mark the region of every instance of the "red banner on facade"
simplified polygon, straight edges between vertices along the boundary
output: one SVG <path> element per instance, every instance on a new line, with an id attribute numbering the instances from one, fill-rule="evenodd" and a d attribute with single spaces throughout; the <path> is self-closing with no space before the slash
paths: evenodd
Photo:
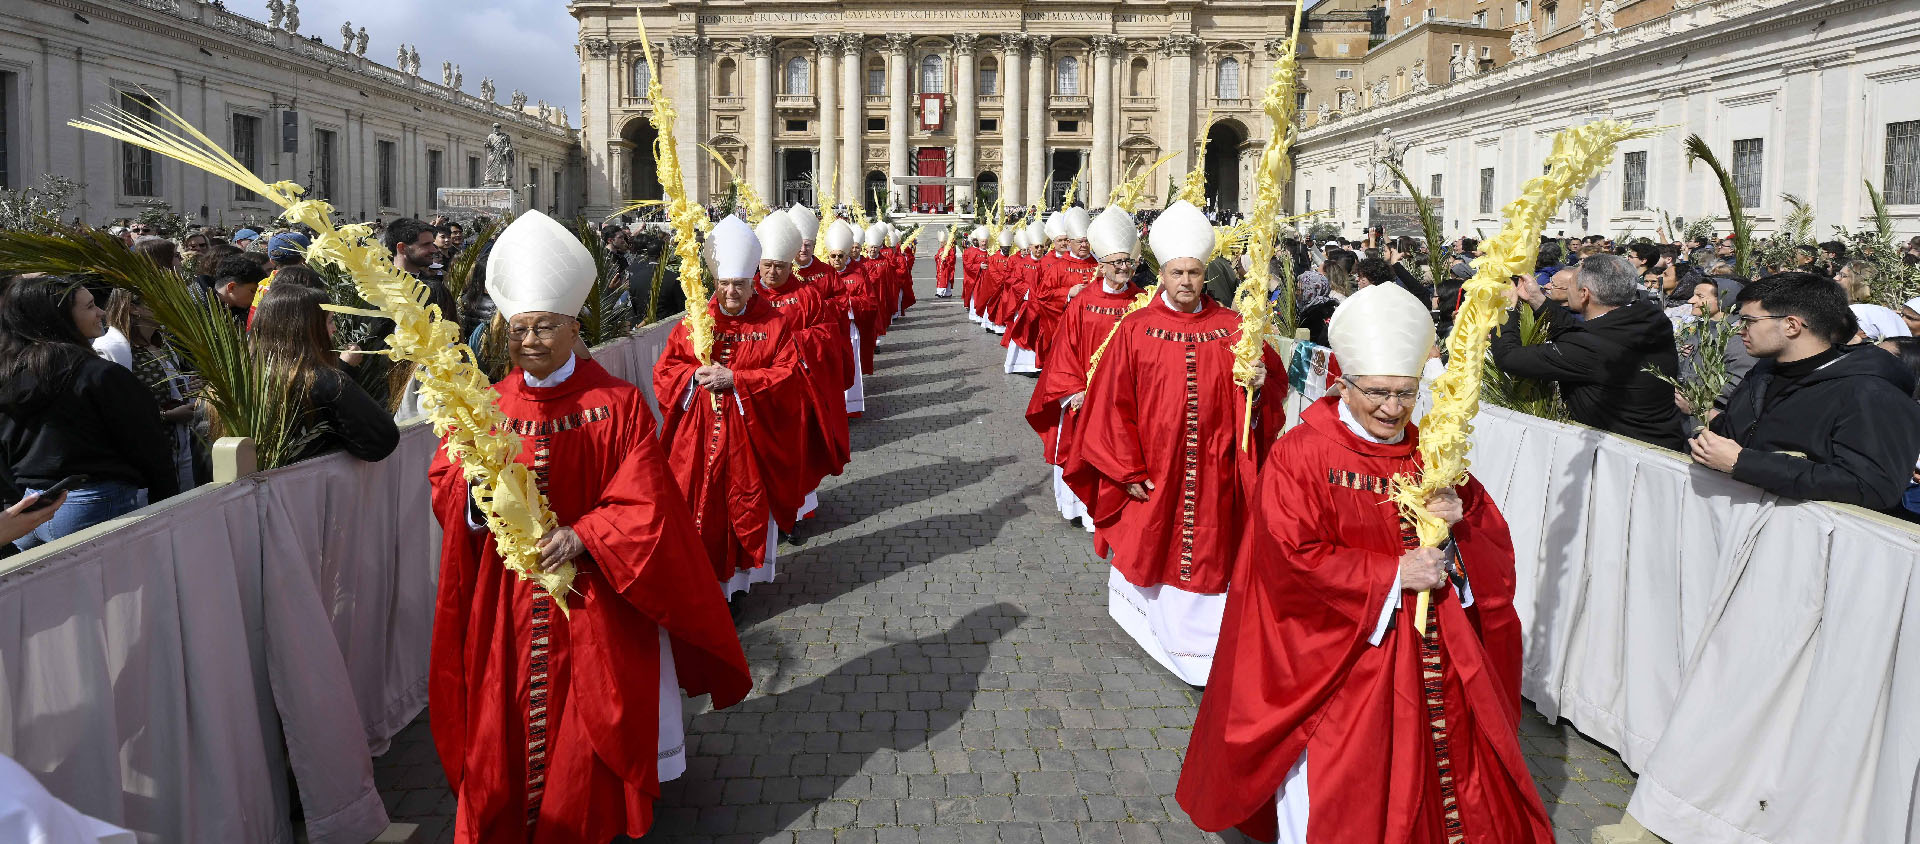
<path id="1" fill-rule="evenodd" d="M 938 131 L 943 128 L 947 117 L 945 106 L 946 95 L 934 93 L 921 93 L 920 98 L 920 128 L 924 131 Z"/>

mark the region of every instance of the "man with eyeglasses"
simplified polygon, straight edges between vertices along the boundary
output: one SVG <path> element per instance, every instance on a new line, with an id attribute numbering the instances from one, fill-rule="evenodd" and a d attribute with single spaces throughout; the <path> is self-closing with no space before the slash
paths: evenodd
<path id="1" fill-rule="evenodd" d="M 1089 360 L 1128 309 L 1139 290 L 1131 283 L 1138 237 L 1131 215 L 1117 206 L 1110 206 L 1086 228 L 1086 249 L 1100 260 L 1095 264 L 1097 284 L 1088 288 L 1073 287 L 1043 363 L 1042 372 L 1024 415 L 1042 441 L 1044 458 L 1052 467 L 1055 503 L 1063 518 L 1093 532 L 1093 519 L 1080 494 L 1065 483 L 1062 469 L 1074 445 L 1074 417 L 1084 404 Z M 1095 494 L 1096 486 L 1086 491 L 1089 498 Z"/>
<path id="2" fill-rule="evenodd" d="M 1076 422 L 1077 449 L 1066 461 L 1065 480 L 1094 510 L 1096 552 L 1111 557 L 1109 615 L 1157 662 L 1190 685 L 1206 685 L 1240 539 L 1247 528 L 1252 479 L 1284 416 L 1285 381 L 1268 384 L 1265 373 L 1282 369 L 1270 347 L 1255 365 L 1251 386 L 1254 402 L 1232 377 L 1241 316 L 1204 295 L 1205 263 L 1215 250 L 1215 232 L 1199 209 L 1183 200 L 1164 211 L 1154 222 L 1148 241 L 1160 263 L 1160 292 L 1150 303 L 1120 319 L 1091 378 Z M 1242 447 L 1242 427 L 1250 422 L 1252 431 Z"/>
<path id="3" fill-rule="evenodd" d="M 1074 207 L 1057 213 L 1056 231 L 1061 235 L 1054 242 L 1063 246 L 1064 250 L 1046 252 L 1040 259 L 1029 294 L 1009 331 L 1005 342 L 1009 349 L 1009 359 L 1015 363 L 1014 371 L 1040 371 L 1049 356 L 1049 349 L 1057 334 L 1057 328 L 1071 298 L 1094 281 L 1096 262 L 1090 251 L 1089 234 L 1090 219 L 1085 207 Z"/>
<path id="4" fill-rule="evenodd" d="M 1776 494 L 1793 498 L 1840 502 L 1888 512 L 1898 508 L 1920 449 L 1920 406 L 1913 401 L 1914 375 L 1897 358 L 1872 344 L 1848 345 L 1857 330 L 1844 288 L 1823 277 L 1804 271 L 1765 276 L 1740 290 L 1735 324 L 1752 356 L 1760 359 L 1728 398 L 1725 410 L 1689 443 L 1694 462 Z"/>
<path id="5" fill-rule="evenodd" d="M 673 329 L 653 370 L 653 387 L 663 415 L 661 435 L 673 477 L 690 504 L 709 559 L 727 597 L 774 578 L 778 533 L 791 533 L 799 506 L 820 477 L 811 476 L 807 466 L 806 389 L 794 335 L 780 312 L 754 290 L 763 253 L 759 238 L 741 217 L 729 214 L 718 222 L 709 236 L 707 261 L 716 290 L 707 307 L 713 334 L 707 363 L 697 357 L 685 319 Z M 777 244 L 790 254 L 790 244 Z"/>
<path id="6" fill-rule="evenodd" d="M 1435 333 L 1427 305 L 1395 284 L 1366 287 L 1345 300 L 1330 322 L 1329 339 L 1344 373 L 1341 392 L 1315 402 L 1273 449 L 1262 470 L 1225 615 L 1212 677 L 1196 720 L 1176 795 L 1197 826 L 1212 832 L 1235 826 L 1261 841 L 1449 842 L 1466 829 L 1478 840 L 1508 844 L 1550 844 L 1556 839 L 1519 744 L 1522 631 L 1513 603 L 1515 572 L 1512 538 L 1492 498 L 1475 479 L 1426 499 L 1424 508 L 1450 525 L 1451 539 L 1443 548 L 1424 548 L 1390 496 L 1398 477 L 1420 475 L 1419 430 L 1409 423 Z M 1431 595 L 1423 636 L 1410 616 L 1422 589 Z"/>
<path id="7" fill-rule="evenodd" d="M 538 538 L 539 564 L 548 571 L 570 562 L 576 569 L 564 616 L 548 594 L 504 565 L 484 521 L 474 518 L 470 485 L 458 460 L 439 450 L 431 471 L 434 511 L 444 534 L 432 643 L 429 692 L 436 749 L 457 804 L 454 836 L 461 841 L 603 841 L 646 833 L 661 784 L 686 769 L 682 694 L 711 694 L 715 708 L 739 702 L 752 686 L 745 658 L 691 513 L 672 478 L 642 391 L 576 354 L 579 312 L 596 277 L 595 262 L 567 226 L 529 210 L 500 234 L 488 259 L 486 285 L 506 326 L 513 369 L 494 389 L 510 433 L 522 443 L 516 461 L 543 493 L 556 523 Z"/>

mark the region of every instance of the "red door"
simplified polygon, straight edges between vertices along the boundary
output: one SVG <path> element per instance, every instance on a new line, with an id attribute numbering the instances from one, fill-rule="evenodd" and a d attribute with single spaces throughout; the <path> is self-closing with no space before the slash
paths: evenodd
<path id="1" fill-rule="evenodd" d="M 943 177 L 947 176 L 946 161 L 946 149 L 939 147 L 925 147 L 917 149 L 917 176 Z M 919 185 L 916 189 L 915 210 L 944 212 L 947 187 L 938 185 Z"/>

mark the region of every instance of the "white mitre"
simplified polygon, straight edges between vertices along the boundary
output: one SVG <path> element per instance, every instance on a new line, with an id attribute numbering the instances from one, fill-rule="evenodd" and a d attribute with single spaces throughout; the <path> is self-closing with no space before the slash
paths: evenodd
<path id="1" fill-rule="evenodd" d="M 1066 236 L 1066 231 L 1064 227 L 1064 213 L 1056 211 L 1046 216 L 1042 230 L 1044 237 L 1049 240 L 1054 238 Z"/>
<path id="2" fill-rule="evenodd" d="M 763 249 L 760 241 L 751 227 L 738 216 L 728 215 L 715 224 L 707 239 L 711 248 L 708 263 L 715 279 L 751 279 L 756 275 Z"/>
<path id="3" fill-rule="evenodd" d="M 1010 229 L 1003 229 L 999 232 L 998 239 L 1000 248 L 1013 247 L 1018 245 L 1018 239 L 1014 230 Z"/>
<path id="4" fill-rule="evenodd" d="M 864 231 L 864 245 L 871 247 L 878 247 L 884 245 L 886 237 L 885 224 L 880 222 L 875 222 Z"/>
<path id="5" fill-rule="evenodd" d="M 837 219 L 829 227 L 826 234 L 826 248 L 828 252 L 851 251 L 858 239 L 854 227 L 844 220 Z"/>
<path id="6" fill-rule="evenodd" d="M 1033 221 L 1027 228 L 1028 237 L 1031 245 L 1045 249 L 1051 246 L 1052 235 L 1045 230 L 1040 221 Z"/>
<path id="7" fill-rule="evenodd" d="M 900 230 L 889 224 L 884 224 L 886 227 L 886 245 L 891 247 L 899 245 L 901 236 Z"/>
<path id="8" fill-rule="evenodd" d="M 597 277 L 597 269 L 591 255 L 572 231 L 544 214 L 530 210 L 517 217 L 497 238 L 488 260 L 486 286 L 502 317 L 508 319 L 527 312 L 550 312 L 571 317 L 578 315 Z"/>
<path id="9" fill-rule="evenodd" d="M 795 204 L 788 209 L 786 213 L 790 218 L 794 226 L 802 235 L 803 241 L 811 241 L 817 234 L 820 223 L 818 216 L 811 210 L 801 204 Z"/>
<path id="10" fill-rule="evenodd" d="M 1062 213 L 1062 227 L 1067 238 L 1076 240 L 1087 239 L 1089 231 L 1090 221 L 1089 213 L 1085 207 L 1075 206 Z"/>
<path id="11" fill-rule="evenodd" d="M 792 262 L 802 245 L 801 233 L 795 228 L 791 217 L 784 214 L 768 214 L 752 232 L 759 241 L 763 258 L 785 262 Z"/>
<path id="12" fill-rule="evenodd" d="M 1131 253 L 1137 246 L 1138 234 L 1135 222 L 1131 215 L 1117 205 L 1110 205 L 1086 228 L 1086 238 L 1090 244 L 1091 255 L 1098 260 L 1118 253 Z"/>
<path id="13" fill-rule="evenodd" d="M 1392 376 L 1419 377 L 1429 359 L 1436 332 L 1429 309 L 1397 283 L 1365 287 L 1351 295 L 1337 308 L 1328 325 L 1328 338 L 1342 373 L 1349 376 Z"/>
<path id="14" fill-rule="evenodd" d="M 988 231 L 987 227 L 983 225 L 978 225 L 973 228 L 967 239 L 981 243 L 985 243 L 987 239 Z"/>
<path id="15" fill-rule="evenodd" d="M 1016 248 L 1024 250 L 1032 245 L 1032 240 L 1030 236 L 1029 229 L 1025 227 L 1021 227 L 1014 232 L 1013 237 L 1013 244 Z"/>
<path id="16" fill-rule="evenodd" d="M 1215 244 L 1215 232 L 1202 212 L 1188 201 L 1181 200 L 1168 207 L 1154 219 L 1149 232 L 1148 240 L 1155 257 L 1162 267 L 1172 260 L 1183 258 L 1191 258 L 1204 264 L 1211 259 Z"/>

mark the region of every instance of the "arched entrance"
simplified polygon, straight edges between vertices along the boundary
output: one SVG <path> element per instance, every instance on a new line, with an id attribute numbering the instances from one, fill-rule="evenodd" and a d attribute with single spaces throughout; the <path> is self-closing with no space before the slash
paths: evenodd
<path id="1" fill-rule="evenodd" d="M 862 204 L 868 216 L 877 217 L 886 199 L 888 192 L 886 175 L 880 171 L 869 171 L 864 180 L 862 194 Z"/>
<path id="2" fill-rule="evenodd" d="M 1209 129 L 1205 163 L 1207 181 L 1206 194 L 1211 208 L 1239 211 L 1241 193 L 1239 161 L 1241 148 L 1247 140 L 1247 132 L 1239 122 L 1234 120 L 1221 120 Z"/>
<path id="3" fill-rule="evenodd" d="M 622 139 L 633 145 L 627 157 L 624 183 L 615 187 L 622 195 L 616 199 L 627 201 L 662 198 L 663 192 L 657 176 L 655 156 L 655 143 L 659 135 L 648 119 L 640 117 L 629 121 L 622 131 Z"/>
<path id="4" fill-rule="evenodd" d="M 1052 181 L 1047 187 L 1046 207 L 1057 208 L 1064 202 L 1066 193 L 1074 181 L 1081 173 L 1086 151 L 1081 149 L 1055 149 L 1050 152 L 1049 163 L 1052 170 Z M 1078 190 L 1075 204 L 1087 204 L 1087 187 L 1083 184 Z"/>
<path id="5" fill-rule="evenodd" d="M 985 172 L 979 174 L 976 178 L 975 194 L 976 198 L 976 207 L 991 210 L 997 205 L 999 194 L 998 176 L 993 172 Z"/>

